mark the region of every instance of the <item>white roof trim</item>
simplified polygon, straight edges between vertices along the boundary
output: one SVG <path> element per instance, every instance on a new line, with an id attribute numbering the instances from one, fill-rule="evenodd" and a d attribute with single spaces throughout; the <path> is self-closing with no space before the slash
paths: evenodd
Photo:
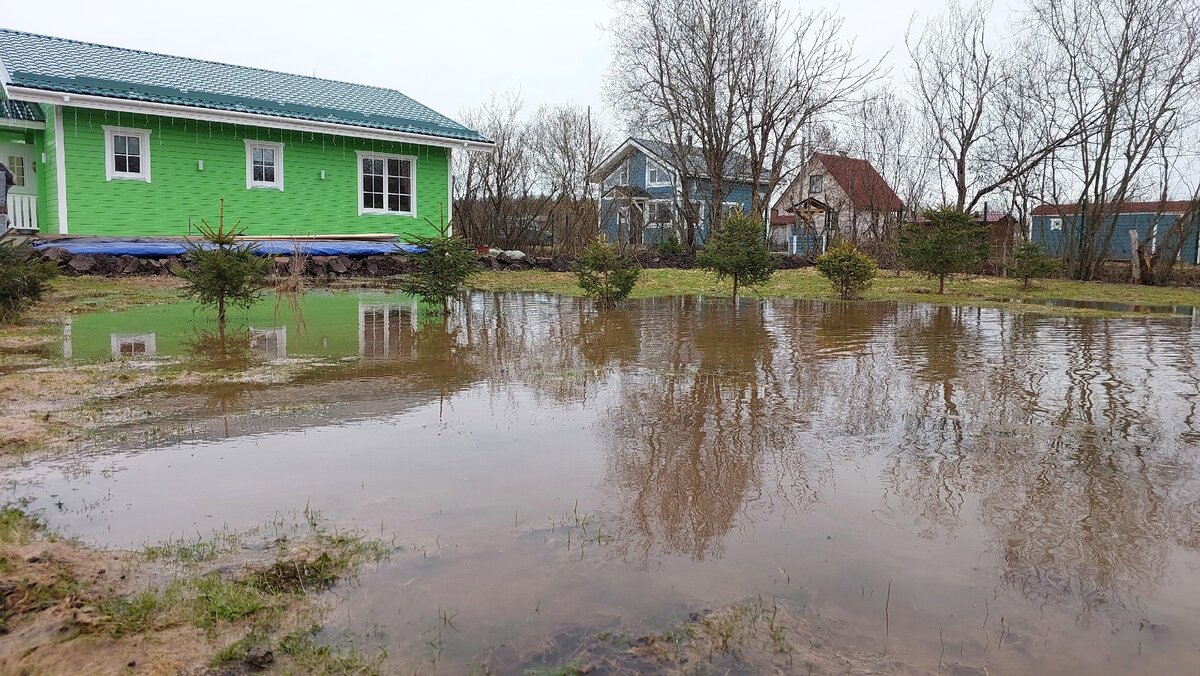
<path id="1" fill-rule="evenodd" d="M 302 120 L 252 113 L 226 111 L 181 105 L 139 101 L 89 95 L 62 93 L 23 87 L 9 86 L 8 91 L 11 98 L 28 102 L 75 106 L 122 112 L 164 116 L 214 122 L 266 127 L 296 131 L 354 137 L 375 140 L 403 142 L 438 147 L 493 151 L 496 144 L 490 142 L 451 139 L 415 133 L 355 126 L 337 123 Z"/>
<path id="2" fill-rule="evenodd" d="M 674 167 L 668 158 L 664 158 L 650 150 L 630 136 L 602 160 L 592 174 L 593 182 L 601 182 L 614 170 L 610 165 L 614 163 L 624 155 L 630 147 L 636 148 L 647 156 L 656 160 L 662 168 L 668 171 L 674 176 L 675 172 Z"/>
<path id="3" fill-rule="evenodd" d="M 40 130 L 46 128 L 46 123 L 43 121 L 19 120 L 18 119 L 0 118 L 0 128 L 15 129 L 29 129 Z"/>

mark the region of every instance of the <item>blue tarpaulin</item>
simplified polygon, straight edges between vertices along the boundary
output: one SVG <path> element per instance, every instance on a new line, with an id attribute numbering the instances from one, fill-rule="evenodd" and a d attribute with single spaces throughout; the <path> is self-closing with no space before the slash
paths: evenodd
<path id="1" fill-rule="evenodd" d="M 297 251 L 310 256 L 357 256 L 424 253 L 424 249 L 414 245 L 392 241 L 338 240 L 252 240 L 256 245 L 256 252 L 265 256 L 283 256 L 290 255 Z M 125 255 L 143 258 L 158 258 L 183 255 L 187 252 L 186 242 L 178 240 L 138 238 L 130 239 L 89 238 L 61 239 L 37 242 L 34 246 L 38 249 L 61 248 L 75 255 L 103 255 L 118 256 Z"/>

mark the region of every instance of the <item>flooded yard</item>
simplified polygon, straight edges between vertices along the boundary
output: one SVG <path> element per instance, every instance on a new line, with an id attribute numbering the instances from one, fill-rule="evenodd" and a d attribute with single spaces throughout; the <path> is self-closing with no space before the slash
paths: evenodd
<path id="1" fill-rule="evenodd" d="M 119 548 L 257 527 L 287 510 L 314 509 L 335 525 L 394 537 L 402 550 L 329 592 L 334 609 L 322 634 L 331 641 L 351 637 L 359 651 L 385 651 L 385 673 L 512 673 L 569 667 L 600 673 L 1132 673 L 1200 673 L 1200 331 L 1192 318 L 1058 318 L 979 308 L 789 300 L 739 303 L 695 297 L 640 300 L 603 314 L 579 298 L 475 292 L 443 327 L 407 296 L 364 291 L 308 294 L 299 308 L 257 307 L 217 355 L 188 303 L 75 316 L 53 349 L 70 362 L 121 362 L 168 373 L 180 363 L 242 363 L 262 376 L 239 384 L 166 383 L 103 413 L 109 421 L 82 451 L 38 457 L 2 472 L 6 499 L 28 499 L 53 527 L 98 547 Z"/>

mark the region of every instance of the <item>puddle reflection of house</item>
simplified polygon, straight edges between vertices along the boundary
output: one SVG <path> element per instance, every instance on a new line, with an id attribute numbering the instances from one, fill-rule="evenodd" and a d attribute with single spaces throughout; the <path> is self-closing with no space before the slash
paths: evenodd
<path id="1" fill-rule="evenodd" d="M 418 301 L 399 303 L 359 303 L 358 313 L 359 321 L 359 355 L 365 358 L 383 359 L 415 356 L 415 340 L 418 323 Z"/>

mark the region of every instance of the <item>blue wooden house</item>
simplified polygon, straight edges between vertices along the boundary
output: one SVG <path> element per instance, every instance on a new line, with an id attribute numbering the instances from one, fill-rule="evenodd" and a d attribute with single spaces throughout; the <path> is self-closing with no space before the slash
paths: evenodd
<path id="1" fill-rule="evenodd" d="M 1110 260 L 1130 260 L 1131 246 L 1129 230 L 1137 230 L 1139 240 L 1151 253 L 1155 250 L 1160 239 L 1177 220 L 1189 213 L 1195 214 L 1190 201 L 1168 201 L 1164 202 L 1127 202 L 1122 204 L 1116 216 L 1116 223 L 1109 242 L 1108 255 Z M 1030 240 L 1041 244 L 1051 256 L 1062 256 L 1067 238 L 1082 236 L 1078 227 L 1080 207 L 1074 204 L 1063 205 L 1045 204 L 1034 208 L 1031 213 L 1028 234 Z M 1181 249 L 1180 260 L 1187 263 L 1200 264 L 1200 233 L 1193 232 Z"/>
<path id="2" fill-rule="evenodd" d="M 727 163 L 724 182 L 730 190 L 717 209 L 710 209 L 711 185 L 698 150 L 689 149 L 686 175 L 681 182 L 676 174 L 669 145 L 643 138 L 629 138 L 602 161 L 592 177 L 594 182 L 601 184 L 599 226 L 607 241 L 620 244 L 654 245 L 674 237 L 678 242 L 687 245 L 686 226 L 683 213 L 684 200 L 689 200 L 699 216 L 695 234 L 695 245 L 702 245 L 710 232 L 714 213 L 719 223 L 735 209 L 750 213 L 752 206 L 753 191 L 766 182 L 753 180 L 748 174 L 749 161 L 742 155 L 734 154 Z"/>

